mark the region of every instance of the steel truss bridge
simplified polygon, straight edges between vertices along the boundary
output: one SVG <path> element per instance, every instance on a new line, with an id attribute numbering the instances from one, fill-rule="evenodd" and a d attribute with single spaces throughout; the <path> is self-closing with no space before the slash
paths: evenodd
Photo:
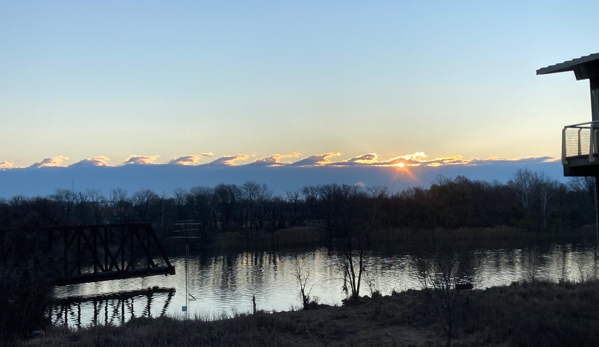
<path id="1" fill-rule="evenodd" d="M 27 253 L 26 261 L 30 262 L 40 275 L 47 276 L 53 285 L 63 285 L 157 275 L 175 274 L 175 268 L 171 263 L 154 230 L 149 223 L 132 223 L 130 224 L 115 224 L 42 228 L 26 230 L 0 230 L 0 253 L 5 259 L 13 254 Z"/>

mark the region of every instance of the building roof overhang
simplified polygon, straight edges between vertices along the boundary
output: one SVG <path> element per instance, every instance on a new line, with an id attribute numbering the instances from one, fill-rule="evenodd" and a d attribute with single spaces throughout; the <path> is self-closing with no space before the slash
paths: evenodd
<path id="1" fill-rule="evenodd" d="M 595 53 L 590 55 L 560 63 L 539 69 L 536 72 L 537 75 L 556 73 L 562 72 L 573 71 L 577 80 L 589 79 L 592 78 L 599 77 L 599 53 Z"/>

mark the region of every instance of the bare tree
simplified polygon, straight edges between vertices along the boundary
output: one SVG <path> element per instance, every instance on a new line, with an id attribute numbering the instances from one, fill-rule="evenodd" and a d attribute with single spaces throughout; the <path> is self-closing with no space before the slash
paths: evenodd
<path id="1" fill-rule="evenodd" d="M 550 213 L 549 204 L 551 203 L 551 199 L 557 194 L 560 186 L 559 182 L 553 180 L 553 181 L 543 175 L 539 176 L 541 177 L 538 188 L 539 192 L 539 196 L 542 218 L 542 226 L 543 230 L 547 230 L 547 222 L 549 211 Z"/>
<path id="2" fill-rule="evenodd" d="M 159 198 L 157 194 L 152 191 L 148 189 L 141 189 L 132 194 L 131 201 L 134 209 L 138 212 L 140 219 L 144 222 L 148 221 L 148 217 L 150 209 L 153 203 Z"/>
<path id="3" fill-rule="evenodd" d="M 57 189 L 55 193 L 50 196 L 50 199 L 57 203 L 59 207 L 63 213 L 63 217 L 65 221 L 70 222 L 72 216 L 72 212 L 75 206 L 76 196 L 74 192 L 68 189 Z"/>
<path id="4" fill-rule="evenodd" d="M 593 202 L 595 198 L 595 177 L 589 176 L 581 176 L 577 177 L 571 177 L 568 183 L 568 187 L 573 191 L 582 193 L 589 198 L 589 201 Z"/>
<path id="5" fill-rule="evenodd" d="M 527 278 L 533 284 L 535 284 L 538 276 L 537 275 L 542 264 L 536 246 L 530 249 L 528 253 L 527 264 L 526 272 Z"/>
<path id="6" fill-rule="evenodd" d="M 106 202 L 106 200 L 101 190 L 93 189 L 88 189 L 87 194 L 88 200 L 92 210 L 94 220 L 96 224 L 101 224 L 103 218 L 102 213 L 102 209 Z"/>
<path id="7" fill-rule="evenodd" d="M 214 197 L 214 189 L 209 187 L 196 186 L 191 188 L 186 198 L 186 203 L 190 208 L 195 220 L 207 228 L 219 228 L 220 219 Z"/>
<path id="8" fill-rule="evenodd" d="M 261 185 L 252 181 L 246 181 L 241 187 L 242 197 L 246 206 L 246 220 L 249 221 L 249 228 L 253 228 L 258 229 L 262 227 L 263 211 L 265 202 L 271 198 L 272 194 L 265 183 Z"/>
<path id="9" fill-rule="evenodd" d="M 185 211 L 185 207 L 187 200 L 186 201 L 187 195 L 187 191 L 181 188 L 179 188 L 174 190 L 173 194 L 174 202 L 176 207 L 177 213 L 177 219 L 180 220 L 184 220 L 188 219 L 186 216 Z"/>
<path id="10" fill-rule="evenodd" d="M 531 204 L 531 201 L 534 197 L 535 191 L 538 184 L 540 180 L 538 174 L 525 168 L 526 169 L 518 169 L 514 174 L 512 179 L 508 183 L 509 186 L 513 187 L 521 203 L 524 208 L 529 208 Z"/>
<path id="11" fill-rule="evenodd" d="M 241 199 L 242 201 L 242 190 L 236 184 L 223 184 L 221 183 L 214 187 L 213 192 L 213 197 L 214 205 L 216 208 L 216 216 L 218 220 L 219 228 L 222 231 L 233 229 L 238 221 L 238 215 Z"/>
<path id="12" fill-rule="evenodd" d="M 385 202 L 389 197 L 388 188 L 383 186 L 374 186 L 366 189 L 366 191 L 370 200 L 369 209 L 370 207 L 370 216 L 371 222 L 376 222 L 380 217 L 381 211 L 383 206 Z"/>
<path id="13" fill-rule="evenodd" d="M 343 284 L 342 289 L 350 299 L 358 299 L 359 297 L 362 278 L 366 271 L 365 256 L 365 252 L 367 240 L 367 232 L 365 228 L 353 228 L 347 231 L 347 235 L 340 241 L 339 249 L 340 247 L 339 255 L 341 268 L 343 272 Z"/>
<path id="14" fill-rule="evenodd" d="M 452 339 L 456 336 L 459 329 L 464 319 L 468 301 L 470 296 L 470 292 L 462 289 L 472 289 L 474 280 L 470 278 L 467 280 L 460 276 L 460 263 L 458 254 L 449 247 L 444 247 L 439 251 L 427 257 L 413 257 L 415 276 L 422 286 L 427 296 L 428 302 L 432 307 L 435 313 L 435 317 L 437 321 L 441 326 L 446 336 L 446 346 L 450 347 Z"/>
<path id="15" fill-rule="evenodd" d="M 295 276 L 297 280 L 300 287 L 300 297 L 302 304 L 303 309 L 306 310 L 310 309 L 310 307 L 316 303 L 316 300 L 310 296 L 313 285 L 308 290 L 307 287 L 310 275 L 309 269 L 306 269 L 307 265 L 304 257 L 299 257 L 294 255 L 295 261 Z"/>
<path id="16" fill-rule="evenodd" d="M 127 217 L 128 199 L 128 195 L 127 191 L 121 188 L 115 188 L 111 191 L 109 199 L 112 210 L 112 217 L 118 222 L 123 222 Z"/>
<path id="17" fill-rule="evenodd" d="M 286 195 L 286 203 L 288 207 L 289 214 L 289 226 L 298 226 L 302 224 L 301 207 L 303 205 L 303 201 L 300 197 L 300 192 L 298 191 L 291 192 L 287 190 Z"/>
<path id="18" fill-rule="evenodd" d="M 168 196 L 164 190 L 158 198 L 159 205 L 160 209 L 160 227 L 164 229 L 164 225 L 165 215 L 170 212 L 171 204 L 173 203 L 173 199 L 168 197 Z"/>

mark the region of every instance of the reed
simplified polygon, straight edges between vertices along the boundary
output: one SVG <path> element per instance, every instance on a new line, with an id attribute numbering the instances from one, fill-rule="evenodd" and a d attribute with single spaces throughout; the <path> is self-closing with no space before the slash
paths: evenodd
<path id="1" fill-rule="evenodd" d="M 324 230 L 317 227 L 309 226 L 304 227 L 296 227 L 278 230 L 273 233 L 273 242 L 275 246 L 292 246 L 310 244 L 314 244 L 322 242 L 325 234 Z"/>
<path id="2" fill-rule="evenodd" d="M 429 242 L 449 240 L 454 240 L 458 241 L 465 240 L 513 239 L 524 238 L 537 238 L 546 236 L 549 237 L 556 236 L 552 234 L 543 235 L 527 232 L 521 229 L 507 226 L 494 226 L 496 227 L 477 228 L 473 227 L 467 228 L 458 228 L 454 229 L 438 228 L 419 229 L 411 228 L 386 228 L 373 231 L 372 236 L 372 241 L 376 243 L 395 242 Z M 580 229 L 573 233 L 577 235 L 586 235 L 590 233 L 587 229 Z"/>

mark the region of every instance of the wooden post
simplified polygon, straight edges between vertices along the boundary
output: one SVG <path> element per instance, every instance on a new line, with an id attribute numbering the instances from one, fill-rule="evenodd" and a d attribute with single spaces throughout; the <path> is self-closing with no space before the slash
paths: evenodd
<path id="1" fill-rule="evenodd" d="M 599 253 L 599 176 L 595 176 L 595 208 L 596 226 L 595 224 L 596 232 L 596 243 L 595 256 L 596 260 L 599 256 L 598 251 Z"/>
<path id="2" fill-rule="evenodd" d="M 253 305 L 253 314 L 256 314 L 256 301 L 255 296 L 254 294 L 252 299 Z"/>
<path id="3" fill-rule="evenodd" d="M 77 237 L 77 267 L 78 271 L 77 274 L 81 274 L 81 257 L 82 259 L 81 252 L 81 233 L 84 232 L 80 229 L 79 228 L 75 228 L 74 231 L 76 233 Z"/>

